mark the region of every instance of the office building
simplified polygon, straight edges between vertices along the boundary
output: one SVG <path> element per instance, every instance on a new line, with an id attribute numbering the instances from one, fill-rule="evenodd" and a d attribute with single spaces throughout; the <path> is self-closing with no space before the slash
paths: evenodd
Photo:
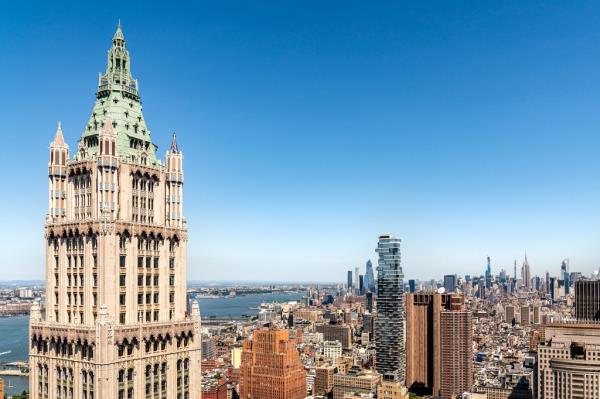
<path id="1" fill-rule="evenodd" d="M 575 315 L 576 319 L 584 321 L 600 321 L 600 280 L 580 280 L 575 283 Z"/>
<path id="2" fill-rule="evenodd" d="M 357 394 L 366 393 L 376 393 L 377 387 L 381 379 L 380 375 L 372 371 L 366 370 L 362 370 L 358 367 L 353 367 L 346 373 L 338 373 L 333 375 L 333 399 L 344 399 L 346 394 L 352 393 Z"/>
<path id="3" fill-rule="evenodd" d="M 352 345 L 352 331 L 349 325 L 345 324 L 323 324 L 319 325 L 316 325 L 316 331 L 323 334 L 323 339 L 326 341 L 337 341 L 341 342 L 343 349 L 351 349 Z"/>
<path id="4" fill-rule="evenodd" d="M 217 352 L 216 345 L 214 341 L 210 336 L 206 335 L 202 335 L 201 349 L 202 351 L 202 359 L 208 359 L 206 360 L 214 359 L 216 356 Z"/>
<path id="5" fill-rule="evenodd" d="M 374 333 L 374 321 L 375 317 L 372 314 L 368 313 L 364 313 L 362 319 L 363 324 L 362 327 L 362 331 L 368 333 L 369 335 L 369 340 L 373 339 Z"/>
<path id="6" fill-rule="evenodd" d="M 364 283 L 367 290 L 371 292 L 375 292 L 376 288 L 376 281 L 374 275 L 373 268 L 371 260 L 366 261 L 366 268 L 365 279 Z"/>
<path id="7" fill-rule="evenodd" d="M 360 288 L 359 276 L 360 274 L 359 267 L 356 267 L 355 269 L 354 280 L 355 278 L 354 287 L 354 293 L 355 295 L 359 295 L 359 286 Z"/>
<path id="8" fill-rule="evenodd" d="M 409 394 L 408 390 L 402 383 L 392 376 L 384 375 L 382 379 L 380 384 L 377 388 L 377 399 L 409 399 Z"/>
<path id="9" fill-rule="evenodd" d="M 225 378 L 221 377 L 206 377 L 202 379 L 202 399 L 227 399 L 227 384 Z"/>
<path id="10" fill-rule="evenodd" d="M 528 290 L 531 288 L 531 282 L 530 267 L 528 262 L 527 255 L 525 255 L 525 260 L 522 266 L 522 275 L 521 275 L 523 287 Z"/>
<path id="11" fill-rule="evenodd" d="M 239 369 L 241 365 L 241 362 L 242 348 L 238 346 L 235 346 L 231 348 L 230 357 L 230 362 L 233 368 L 235 369 Z"/>
<path id="12" fill-rule="evenodd" d="M 290 339 L 288 330 L 269 328 L 261 328 L 253 332 L 252 338 L 244 341 L 240 371 L 240 397 L 247 399 L 303 399 L 306 395 L 306 373 L 300 359 L 295 340 Z"/>
<path id="13" fill-rule="evenodd" d="M 485 274 L 485 287 L 486 289 L 490 289 L 492 286 L 492 280 L 491 263 L 491 259 L 488 255 L 487 260 L 487 264 Z"/>
<path id="14" fill-rule="evenodd" d="M 349 270 L 347 272 L 347 289 L 348 293 L 351 293 L 352 291 L 353 286 L 352 277 L 352 272 L 353 271 Z"/>
<path id="15" fill-rule="evenodd" d="M 550 399 L 571 399 L 575 398 L 588 399 L 600 397 L 600 330 L 596 323 L 573 323 L 571 324 L 552 324 L 545 326 L 544 341 L 538 347 L 538 388 L 537 393 L 539 398 Z"/>
<path id="16" fill-rule="evenodd" d="M 414 293 L 416 290 L 416 281 L 413 279 L 411 279 L 408 281 L 409 285 L 409 291 L 410 293 Z"/>
<path id="17" fill-rule="evenodd" d="M 445 275 L 444 278 L 444 288 L 446 292 L 451 293 L 455 292 L 456 291 L 457 281 L 457 276 L 455 275 Z"/>
<path id="18" fill-rule="evenodd" d="M 441 319 L 443 312 L 464 311 L 464 296 L 459 294 L 444 294 L 429 292 L 420 292 L 406 295 L 406 385 L 411 391 L 421 395 L 439 395 L 441 388 L 442 358 L 443 353 L 441 349 L 442 330 Z"/>
<path id="19" fill-rule="evenodd" d="M 333 380 L 336 370 L 336 366 L 321 366 L 315 368 L 315 380 L 313 392 L 313 396 L 325 396 L 332 392 L 333 388 Z"/>
<path id="20" fill-rule="evenodd" d="M 510 324 L 514 322 L 515 320 L 515 306 L 513 305 L 506 305 L 505 308 L 505 321 Z"/>
<path id="21" fill-rule="evenodd" d="M 186 313 L 187 253 L 188 231 L 183 212 L 183 157 L 174 135 L 165 162 L 160 160 L 143 115 L 137 80 L 131 76 L 131 58 L 119 23 L 108 54 L 106 74 L 99 75 L 94 107 L 74 152 L 70 152 L 60 125 L 50 146 L 48 170 L 49 206 L 44 228 L 45 250 L 46 309 L 43 316 L 38 302 L 32 306 L 30 324 L 29 392 L 31 398 L 96 398 L 200 397 L 201 361 L 200 316 L 197 302 Z M 70 74 L 59 78 L 68 81 Z"/>
<path id="22" fill-rule="evenodd" d="M 342 355 L 342 345 L 340 341 L 324 341 L 322 351 L 323 356 L 331 360 L 335 364 Z"/>
<path id="23" fill-rule="evenodd" d="M 471 391 L 473 383 L 472 348 L 472 315 L 470 311 L 461 310 L 459 311 L 443 311 L 440 316 L 440 337 L 441 367 L 440 390 L 439 396 L 444 399 L 449 399 L 455 395 L 459 397 L 465 392 Z"/>
<path id="24" fill-rule="evenodd" d="M 522 326 L 529 325 L 531 320 L 530 321 L 531 316 L 530 307 L 529 305 L 524 305 L 520 307 L 520 323 Z"/>
<path id="25" fill-rule="evenodd" d="M 404 288 L 400 249 L 401 240 L 391 235 L 381 235 L 379 239 L 377 250 L 378 256 L 377 312 L 375 329 L 376 363 L 377 371 L 381 374 L 396 374 L 403 383 L 405 376 L 405 353 L 404 330 Z"/>
<path id="26" fill-rule="evenodd" d="M 366 293 L 366 310 L 370 313 L 374 312 L 373 311 L 373 292 L 370 291 Z"/>
<path id="27" fill-rule="evenodd" d="M 360 275 L 359 276 L 359 295 L 363 295 L 365 294 L 364 277 L 362 274 Z"/>

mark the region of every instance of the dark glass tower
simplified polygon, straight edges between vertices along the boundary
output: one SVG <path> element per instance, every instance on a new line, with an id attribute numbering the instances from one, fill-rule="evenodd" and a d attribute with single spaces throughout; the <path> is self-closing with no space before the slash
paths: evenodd
<path id="1" fill-rule="evenodd" d="M 377 250 L 379 257 L 378 261 L 377 298 L 376 337 L 376 367 L 378 372 L 382 374 L 390 373 L 398 376 L 402 382 L 405 377 L 405 350 L 404 329 L 405 315 L 403 274 L 401 264 L 400 246 L 401 240 L 391 235 L 381 235 L 379 239 Z"/>

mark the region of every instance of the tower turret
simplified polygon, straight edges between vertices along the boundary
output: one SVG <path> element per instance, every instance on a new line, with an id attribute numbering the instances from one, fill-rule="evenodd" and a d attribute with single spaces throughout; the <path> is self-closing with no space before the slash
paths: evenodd
<path id="1" fill-rule="evenodd" d="M 103 220 L 115 220 L 117 212 L 117 205 L 118 181 L 116 171 L 119 165 L 117 155 L 116 142 L 117 138 L 111 118 L 106 115 L 99 137 L 98 174 L 98 209 Z"/>
<path id="2" fill-rule="evenodd" d="M 169 226 L 176 227 L 182 227 L 184 222 L 183 215 L 183 170 L 182 165 L 183 155 L 177 143 L 176 134 L 173 133 L 171 144 L 166 156 L 167 157 L 166 190 L 167 190 L 166 197 L 166 221 Z"/>
<path id="3" fill-rule="evenodd" d="M 66 187 L 67 165 L 69 158 L 68 146 L 65 142 L 60 121 L 54 139 L 50 145 L 50 157 L 48 170 L 49 182 L 49 196 L 48 217 L 52 219 L 59 218 L 64 218 L 66 215 Z"/>

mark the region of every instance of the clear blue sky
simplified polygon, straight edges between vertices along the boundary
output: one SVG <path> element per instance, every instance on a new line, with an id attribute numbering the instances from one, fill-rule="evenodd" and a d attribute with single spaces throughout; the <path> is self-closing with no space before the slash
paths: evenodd
<path id="1" fill-rule="evenodd" d="M 191 279 L 244 279 L 345 281 L 345 272 L 374 257 L 378 233 L 390 232 L 403 238 L 403 262 L 406 278 L 440 278 L 444 273 L 483 274 L 486 255 L 492 256 L 494 273 L 502 266 L 511 271 L 514 258 L 521 262 L 526 249 L 533 273 L 558 272 L 562 258 L 571 258 L 571 269 L 589 273 L 600 264 L 600 2 L 386 2 L 342 1 L 263 2 L 253 1 L 183 4 L 176 7 L 124 1 L 89 5 L 15 1 L 3 4 L 0 16 L 2 94 L 0 98 L 3 150 L 2 228 L 0 232 L 0 279 L 43 278 L 43 223 L 47 205 L 47 150 L 59 119 L 72 150 L 92 109 L 98 73 L 105 70 L 106 56 L 118 17 L 122 19 L 135 77 L 139 79 L 146 120 L 163 157 L 172 131 L 176 130 L 185 156 L 187 216 L 190 228 L 189 263 Z"/>

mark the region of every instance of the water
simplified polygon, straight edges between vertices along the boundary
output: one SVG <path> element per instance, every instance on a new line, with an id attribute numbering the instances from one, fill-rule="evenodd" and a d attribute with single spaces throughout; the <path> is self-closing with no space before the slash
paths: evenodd
<path id="1" fill-rule="evenodd" d="M 239 317 L 245 315 L 253 316 L 258 313 L 258 309 L 250 309 L 258 307 L 261 303 L 297 301 L 302 300 L 303 293 L 268 293 L 266 294 L 260 294 L 242 295 L 234 297 L 204 298 L 198 298 L 200 306 L 200 310 L 202 318 L 215 317 Z"/>
<path id="2" fill-rule="evenodd" d="M 28 326 L 29 316 L 10 317 L 0 318 L 0 353 L 10 351 L 12 352 L 8 354 L 0 355 L 0 363 L 19 361 L 27 361 L 28 357 Z M 8 395 L 14 395 L 20 393 L 24 390 L 28 390 L 28 377 L 0 376 L 5 382 L 5 393 Z"/>
<path id="3" fill-rule="evenodd" d="M 276 293 L 272 294 L 262 294 L 242 295 L 234 297 L 204 298 L 198 298 L 202 317 L 239 317 L 243 315 L 255 315 L 259 312 L 255 308 L 264 302 L 277 302 L 298 301 L 302 299 L 303 293 L 291 293 L 287 294 Z M 29 316 L 15 316 L 17 317 L 0 318 L 0 353 L 11 350 L 10 354 L 0 355 L 0 363 L 19 361 L 28 361 L 28 326 Z M 28 377 L 1 376 L 5 381 L 5 394 L 14 395 L 28 389 Z"/>

